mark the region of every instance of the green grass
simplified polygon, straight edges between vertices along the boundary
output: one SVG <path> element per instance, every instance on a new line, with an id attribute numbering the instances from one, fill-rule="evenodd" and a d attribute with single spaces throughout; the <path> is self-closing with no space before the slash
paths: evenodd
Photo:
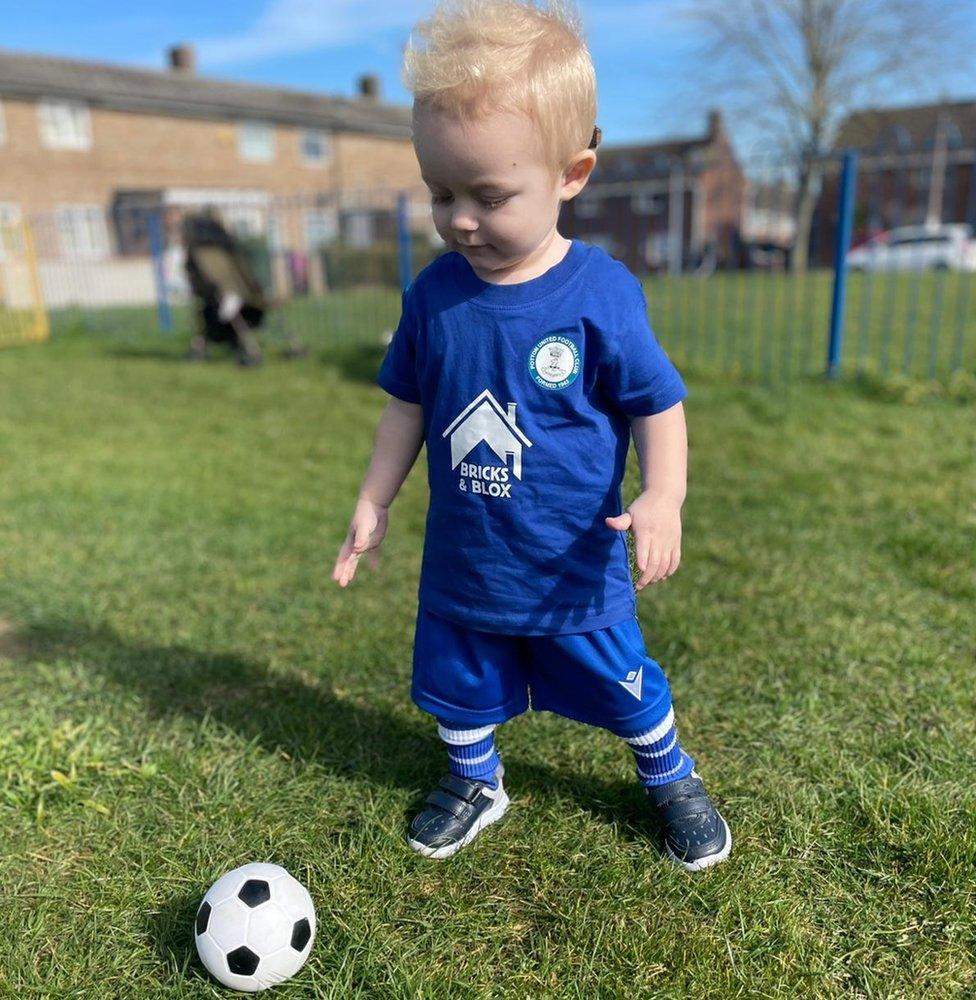
<path id="1" fill-rule="evenodd" d="M 51 344 L 0 352 L 0 900 L 0 996 L 15 998 L 193 998 L 220 995 L 194 957 L 191 924 L 201 894 L 221 872 L 251 859 L 280 862 L 310 887 L 320 921 L 311 961 L 280 997 L 446 998 L 944 998 L 976 995 L 973 613 L 976 531 L 973 406 L 945 397 L 910 404 L 852 384 L 798 380 L 774 391 L 687 367 L 691 466 L 681 569 L 638 599 L 648 649 L 669 673 L 682 736 L 734 830 L 730 861 L 694 878 L 665 861 L 624 748 L 611 735 L 539 712 L 512 721 L 498 732 L 513 804 L 504 821 L 446 864 L 415 857 L 402 842 L 405 825 L 445 766 L 430 719 L 411 706 L 407 689 L 427 484 L 418 464 L 395 505 L 378 572 L 364 569 L 346 592 L 329 578 L 385 397 L 372 383 L 380 348 L 317 344 L 309 359 L 241 371 L 224 359 L 198 367 L 177 361 L 181 344 L 119 325 L 111 332 L 56 336 Z"/>

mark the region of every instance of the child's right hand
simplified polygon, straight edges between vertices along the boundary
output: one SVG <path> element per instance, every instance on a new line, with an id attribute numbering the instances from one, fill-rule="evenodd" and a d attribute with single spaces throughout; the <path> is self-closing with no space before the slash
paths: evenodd
<path id="1" fill-rule="evenodd" d="M 371 569 L 375 569 L 378 564 L 378 554 L 377 549 L 385 535 L 388 522 L 388 509 L 365 498 L 360 498 L 357 502 L 347 535 L 340 550 L 331 576 L 341 587 L 346 587 L 355 574 L 360 556 L 366 552 L 371 552 L 368 558 Z"/>

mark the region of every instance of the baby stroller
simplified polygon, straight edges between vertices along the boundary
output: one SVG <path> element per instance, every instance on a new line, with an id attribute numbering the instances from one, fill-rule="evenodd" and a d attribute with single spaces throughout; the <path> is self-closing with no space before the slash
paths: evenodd
<path id="1" fill-rule="evenodd" d="M 189 214 L 184 218 L 183 229 L 187 276 L 198 306 L 196 332 L 191 343 L 189 356 L 196 360 L 206 359 L 208 344 L 226 343 L 235 351 L 239 364 L 254 365 L 262 362 L 262 351 L 254 331 L 260 327 L 272 306 L 255 274 L 251 263 L 240 244 L 226 229 L 211 210 L 198 214 Z M 294 338 L 289 338 L 288 355 L 301 356 L 305 351 Z"/>

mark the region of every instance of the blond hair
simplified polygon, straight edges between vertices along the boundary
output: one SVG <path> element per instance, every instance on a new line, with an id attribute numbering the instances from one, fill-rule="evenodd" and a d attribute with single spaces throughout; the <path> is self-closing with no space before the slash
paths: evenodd
<path id="1" fill-rule="evenodd" d="M 451 114 L 466 124 L 499 110 L 526 114 L 537 127 L 543 159 L 555 175 L 565 168 L 574 154 L 592 145 L 596 111 L 596 76 L 583 33 L 580 15 L 570 0 L 547 0 L 543 8 L 520 0 L 441 0 L 430 18 L 417 23 L 405 48 L 402 79 L 418 104 Z M 414 35 L 427 42 L 422 49 L 415 44 Z"/>

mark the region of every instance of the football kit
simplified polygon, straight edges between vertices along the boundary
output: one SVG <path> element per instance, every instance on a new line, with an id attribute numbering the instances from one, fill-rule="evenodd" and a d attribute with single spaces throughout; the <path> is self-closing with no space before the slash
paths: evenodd
<path id="1" fill-rule="evenodd" d="M 664 671 L 646 654 L 636 616 L 636 603 L 625 533 L 609 528 L 604 520 L 623 511 L 621 487 L 630 440 L 629 418 L 663 412 L 687 396 L 685 384 L 651 331 L 643 289 L 627 268 L 600 248 L 574 239 L 563 259 L 539 277 L 505 286 L 482 281 L 460 253 L 448 252 L 431 263 L 403 293 L 402 314 L 376 380 L 391 395 L 422 406 L 430 496 L 419 587 L 412 698 L 428 712 L 473 725 L 502 721 L 532 706 L 623 732 L 662 718 L 671 708 Z"/>

